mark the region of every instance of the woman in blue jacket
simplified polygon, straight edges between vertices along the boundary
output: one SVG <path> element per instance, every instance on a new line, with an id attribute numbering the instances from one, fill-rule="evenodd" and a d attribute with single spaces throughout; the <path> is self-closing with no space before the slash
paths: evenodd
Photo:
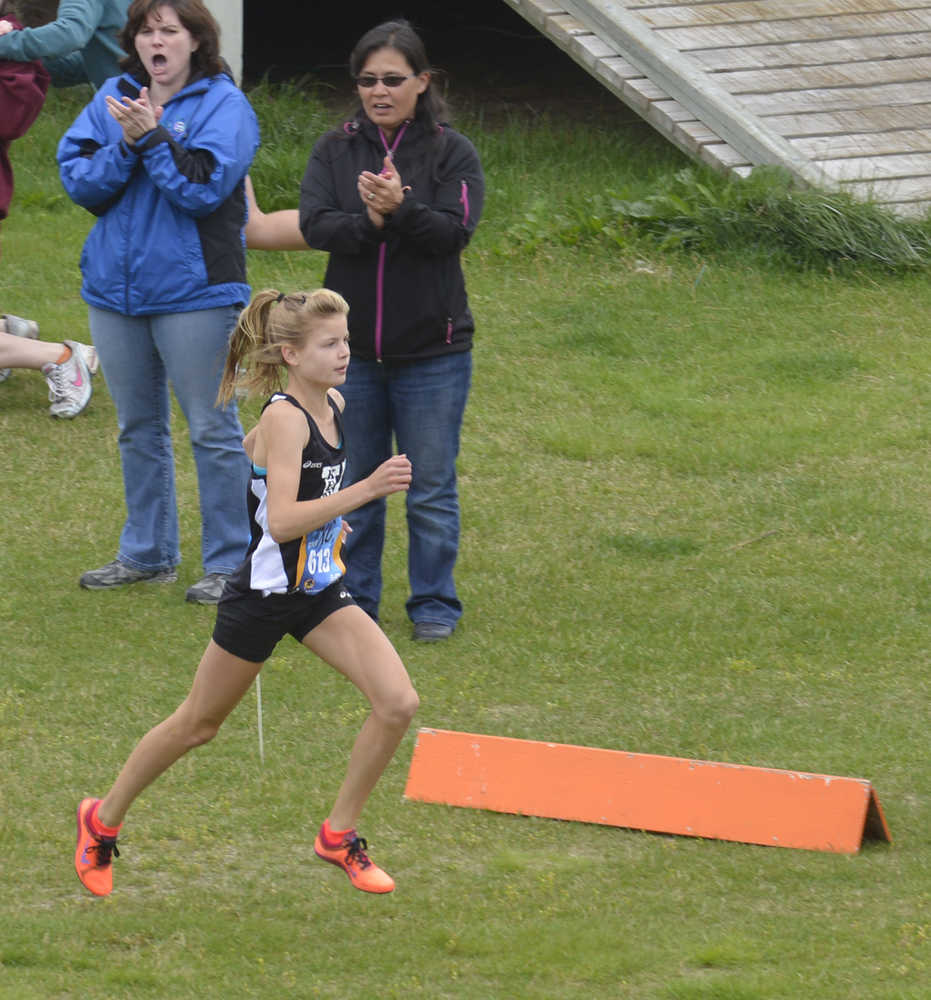
<path id="1" fill-rule="evenodd" d="M 443 123 L 444 105 L 434 87 L 422 41 L 406 20 L 383 23 L 362 36 L 349 59 L 360 105 L 354 120 L 321 138 L 313 149 L 302 184 L 299 223 L 308 246 L 330 252 L 324 284 L 348 300 L 353 360 L 343 392 L 347 400 L 345 427 L 350 449 L 347 482 L 362 480 L 391 454 L 393 441 L 412 463 L 412 482 L 407 498 L 409 597 L 406 606 L 416 641 L 437 641 L 451 636 L 463 611 L 452 576 L 458 551 L 460 521 L 456 475 L 461 426 L 470 384 L 474 325 L 459 257 L 478 224 L 484 196 L 483 170 L 472 142 Z M 357 602 L 377 620 L 381 590 L 381 564 L 386 518 L 385 500 L 378 500 L 356 511 L 347 543 L 347 583 Z"/>
<path id="2" fill-rule="evenodd" d="M 137 582 L 174 582 L 180 553 L 170 421 L 169 382 L 187 419 L 198 479 L 202 525 L 203 577 L 186 592 L 188 601 L 216 604 L 226 579 L 243 558 L 250 535 L 244 500 L 249 473 L 236 406 L 214 407 L 229 335 L 250 292 L 246 283 L 243 229 L 245 218 L 244 181 L 259 143 L 258 124 L 247 99 L 221 68 L 218 25 L 200 0 L 133 0 L 120 42 L 128 53 L 122 76 L 107 81 L 64 136 L 57 151 L 62 181 L 71 198 L 98 217 L 81 253 L 82 295 L 89 307 L 90 329 L 117 412 L 127 514 L 115 560 L 80 577 L 81 587 L 99 589 Z"/>

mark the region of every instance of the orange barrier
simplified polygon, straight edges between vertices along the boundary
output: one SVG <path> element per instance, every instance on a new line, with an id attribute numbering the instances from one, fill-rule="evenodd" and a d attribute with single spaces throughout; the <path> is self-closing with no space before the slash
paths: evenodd
<path id="1" fill-rule="evenodd" d="M 870 782 L 857 779 L 431 729 L 419 729 L 404 795 L 409 799 L 511 813 L 616 826 L 649 831 L 772 846 L 855 854 L 865 838 L 892 841 L 880 804 Z"/>

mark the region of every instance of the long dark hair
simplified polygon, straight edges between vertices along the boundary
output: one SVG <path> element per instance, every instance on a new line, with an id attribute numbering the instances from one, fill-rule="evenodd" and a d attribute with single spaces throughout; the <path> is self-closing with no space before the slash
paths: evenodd
<path id="1" fill-rule="evenodd" d="M 213 16 L 201 0 L 133 0 L 128 10 L 126 22 L 120 34 L 119 44 L 128 55 L 120 63 L 120 68 L 141 82 L 147 82 L 148 75 L 135 48 L 135 39 L 149 15 L 166 6 L 173 9 L 182 25 L 198 43 L 198 47 L 191 57 L 191 78 L 217 75 L 225 70 L 225 65 L 220 55 L 220 28 Z"/>
<path id="2" fill-rule="evenodd" d="M 358 42 L 350 55 L 349 64 L 350 73 L 353 79 L 357 77 L 371 54 L 381 48 L 392 48 L 405 57 L 415 75 L 431 70 L 422 39 L 407 20 L 397 19 L 382 23 L 366 32 Z M 416 114 L 430 129 L 448 118 L 448 111 L 445 101 L 435 88 L 432 78 L 426 89 L 418 96 Z"/>

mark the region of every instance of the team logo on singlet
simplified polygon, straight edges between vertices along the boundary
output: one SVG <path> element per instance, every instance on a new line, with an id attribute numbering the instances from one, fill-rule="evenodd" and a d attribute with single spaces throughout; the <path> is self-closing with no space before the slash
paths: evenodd
<path id="1" fill-rule="evenodd" d="M 321 475 L 323 482 L 323 496 L 327 496 L 337 491 L 341 482 L 343 470 L 343 464 L 335 466 L 326 466 L 321 469 Z"/>
<path id="2" fill-rule="evenodd" d="M 318 593 L 340 578 L 346 569 L 340 557 L 344 533 L 342 519 L 338 517 L 321 528 L 307 535 L 302 546 L 301 559 L 298 568 L 298 588 L 309 595 Z"/>
<path id="3" fill-rule="evenodd" d="M 304 538 L 297 570 L 297 588 L 307 594 L 318 593 L 340 578 L 345 573 L 345 567 L 340 557 L 344 533 L 342 518 L 337 517 Z M 322 496 L 331 495 L 339 489 L 343 471 L 343 462 L 335 466 L 323 466 L 320 471 L 323 484 Z"/>

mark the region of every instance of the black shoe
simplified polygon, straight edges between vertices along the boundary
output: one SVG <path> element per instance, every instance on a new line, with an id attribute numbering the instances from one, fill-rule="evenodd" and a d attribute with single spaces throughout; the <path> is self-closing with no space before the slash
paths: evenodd
<path id="1" fill-rule="evenodd" d="M 441 641 L 447 639 L 453 634 L 454 628 L 453 626 L 437 622 L 428 621 L 414 622 L 413 637 L 414 641 L 431 642 Z"/>
<path id="2" fill-rule="evenodd" d="M 115 560 L 102 567 L 84 573 L 79 580 L 80 587 L 87 589 L 105 589 L 139 582 L 154 583 L 174 583 L 177 579 L 177 573 L 174 569 L 158 570 L 140 570 L 132 568 Z"/>
<path id="3" fill-rule="evenodd" d="M 227 580 L 229 579 L 229 574 L 215 573 L 208 573 L 199 581 L 186 590 L 185 598 L 187 602 L 209 605 L 214 605 L 218 604 Z"/>

